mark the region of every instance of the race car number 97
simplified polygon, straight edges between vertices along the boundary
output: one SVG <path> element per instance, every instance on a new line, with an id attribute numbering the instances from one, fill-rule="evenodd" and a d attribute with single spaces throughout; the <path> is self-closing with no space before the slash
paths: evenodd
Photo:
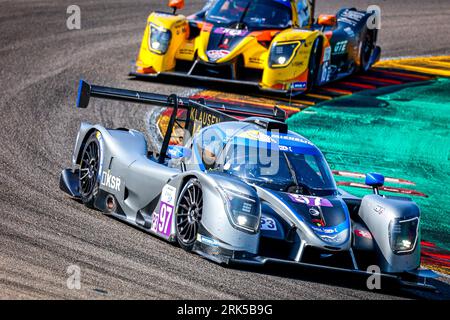
<path id="1" fill-rule="evenodd" d="M 160 204 L 159 211 L 154 212 L 152 216 L 152 223 L 151 230 L 154 232 L 169 238 L 172 230 L 172 222 L 174 210 L 175 199 L 176 193 L 176 189 L 169 185 L 163 187 Z"/>
<path id="2" fill-rule="evenodd" d="M 152 228 L 151 226 L 152 231 L 161 235 L 168 237 L 171 233 L 171 228 L 173 212 L 174 207 L 171 205 L 164 202 L 161 202 L 160 208 L 159 212 L 153 213 L 152 220 Z"/>
<path id="3" fill-rule="evenodd" d="M 268 217 L 262 216 L 261 219 L 261 230 L 272 231 L 277 231 L 277 227 L 276 223 L 274 219 Z"/>
<path id="4" fill-rule="evenodd" d="M 166 235 L 168 235 L 168 231 L 169 224 L 172 220 L 173 208 L 172 206 L 165 203 L 161 203 L 161 207 L 159 215 L 159 220 L 157 225 L 157 229 L 158 233 Z"/>

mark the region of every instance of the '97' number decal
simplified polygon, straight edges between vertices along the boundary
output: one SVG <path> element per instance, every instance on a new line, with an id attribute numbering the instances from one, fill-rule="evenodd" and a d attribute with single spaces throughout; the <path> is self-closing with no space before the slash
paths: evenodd
<path id="1" fill-rule="evenodd" d="M 166 237 L 169 237 L 171 233 L 172 217 L 173 217 L 174 207 L 171 205 L 161 201 L 159 212 L 154 212 L 152 218 L 152 223 L 151 230 L 154 232 Z"/>
<path id="2" fill-rule="evenodd" d="M 157 232 L 164 235 L 169 236 L 170 234 L 171 228 L 169 228 L 172 220 L 173 210 L 173 206 L 170 205 L 165 203 L 161 203 L 160 211 L 157 224 Z"/>
<path id="3" fill-rule="evenodd" d="M 174 211 L 175 200 L 176 194 L 176 188 L 167 184 L 162 191 L 160 204 L 159 211 L 155 211 L 152 216 L 152 223 L 151 230 L 156 233 L 167 238 L 170 236 L 172 229 L 172 222 Z"/>

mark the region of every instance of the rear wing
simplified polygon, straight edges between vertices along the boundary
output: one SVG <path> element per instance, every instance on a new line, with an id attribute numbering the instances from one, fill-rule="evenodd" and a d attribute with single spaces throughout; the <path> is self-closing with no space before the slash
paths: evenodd
<path id="1" fill-rule="evenodd" d="M 188 131 L 192 135 L 202 128 L 216 123 L 234 121 L 238 121 L 243 118 L 254 117 L 262 117 L 282 122 L 286 121 L 286 115 L 285 111 L 275 106 L 271 109 L 243 104 L 227 104 L 215 101 L 201 99 L 195 100 L 185 97 L 180 97 L 176 95 L 166 95 L 93 85 L 90 84 L 83 80 L 80 80 L 76 106 L 78 108 L 87 108 L 90 102 L 91 97 L 143 104 L 160 107 L 173 108 L 172 112 L 162 146 L 159 158 L 160 163 L 165 161 L 167 152 L 174 127 L 176 124 Z M 185 114 L 183 118 L 179 118 L 179 110 L 186 110 Z"/>
<path id="2" fill-rule="evenodd" d="M 91 97 L 137 103 L 169 108 L 175 106 L 175 102 L 171 98 L 175 95 L 166 95 L 122 89 L 92 85 L 83 80 L 80 80 L 76 107 L 81 108 L 87 108 Z M 211 100 L 195 100 L 185 97 L 177 97 L 176 101 L 179 108 L 189 109 L 200 103 L 203 107 L 229 116 L 234 117 L 234 121 L 244 117 L 262 117 L 284 122 L 286 119 L 286 112 L 276 106 L 272 109 L 242 103 L 238 104 L 228 104 Z"/>

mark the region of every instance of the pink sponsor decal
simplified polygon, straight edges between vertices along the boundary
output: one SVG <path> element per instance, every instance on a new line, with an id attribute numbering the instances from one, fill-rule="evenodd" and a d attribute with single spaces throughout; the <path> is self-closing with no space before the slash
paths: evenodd
<path id="1" fill-rule="evenodd" d="M 293 194 L 289 194 L 290 199 L 294 202 L 298 203 L 302 203 L 310 207 L 316 206 L 321 207 L 333 207 L 332 203 L 327 199 L 318 197 L 308 196 Z"/>

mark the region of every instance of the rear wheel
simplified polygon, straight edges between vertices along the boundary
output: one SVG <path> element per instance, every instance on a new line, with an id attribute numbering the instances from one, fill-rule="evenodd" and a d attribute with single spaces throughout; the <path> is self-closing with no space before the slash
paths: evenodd
<path id="1" fill-rule="evenodd" d="M 188 251 L 192 250 L 197 237 L 198 232 L 202 215 L 203 205 L 203 198 L 202 189 L 199 181 L 195 178 L 189 180 L 182 190 L 178 201 L 176 218 L 177 238 L 179 244 L 184 250 Z"/>
<path id="2" fill-rule="evenodd" d="M 83 149 L 81 157 L 81 161 L 79 173 L 79 188 L 82 202 L 88 207 L 93 208 L 94 206 L 95 197 L 98 192 L 98 179 L 100 163 L 100 143 L 96 137 L 96 133 L 93 133 L 89 138 L 86 143 Z"/>

